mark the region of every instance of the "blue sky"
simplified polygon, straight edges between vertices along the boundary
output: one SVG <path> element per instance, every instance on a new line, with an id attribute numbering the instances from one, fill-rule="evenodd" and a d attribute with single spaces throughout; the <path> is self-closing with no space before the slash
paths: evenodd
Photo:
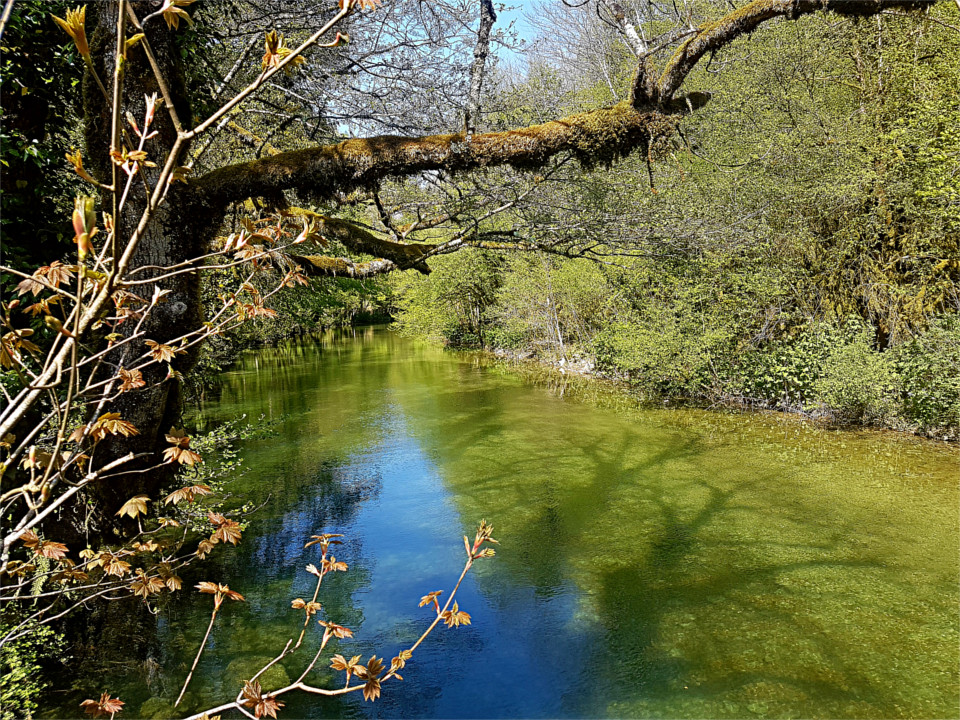
<path id="1" fill-rule="evenodd" d="M 505 28 L 512 20 L 517 25 L 515 25 L 521 37 L 528 39 L 532 36 L 533 30 L 524 17 L 524 8 L 530 6 L 531 2 L 520 2 L 513 0 L 513 2 L 507 2 L 508 9 L 498 12 L 497 24 Z"/>
<path id="2" fill-rule="evenodd" d="M 498 11 L 496 28 L 506 29 L 512 21 L 519 37 L 528 41 L 532 40 L 535 32 L 524 16 L 524 12 L 532 6 L 531 0 L 506 0 L 506 9 Z M 504 57 L 504 51 L 500 48 L 498 51 L 503 59 L 524 64 L 523 56 L 510 52 Z"/>

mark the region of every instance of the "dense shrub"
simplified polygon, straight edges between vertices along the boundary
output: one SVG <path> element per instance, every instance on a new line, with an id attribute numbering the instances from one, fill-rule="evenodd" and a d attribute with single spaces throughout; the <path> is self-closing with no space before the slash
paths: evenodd
<path id="1" fill-rule="evenodd" d="M 0 720 L 15 720 L 32 717 L 32 713 L 37 709 L 37 702 L 47 683 L 43 680 L 42 667 L 44 662 L 58 656 L 63 644 L 62 637 L 48 626 L 37 626 L 34 633 L 5 644 L 0 649 Z M 10 628 L 0 621 L 0 636 L 5 635 Z"/>
<path id="2" fill-rule="evenodd" d="M 831 342 L 829 329 L 823 326 L 817 326 L 793 336 L 766 342 L 758 346 L 747 345 L 730 372 L 728 388 L 731 394 L 747 401 L 799 412 L 814 402 L 814 387 L 826 362 Z"/>
<path id="3" fill-rule="evenodd" d="M 488 344 L 485 336 L 489 325 L 489 309 L 493 303 L 500 280 L 501 261 L 499 255 L 477 251 L 464 251 L 453 256 L 439 257 L 432 261 L 432 273 L 427 276 L 409 273 L 391 278 L 392 288 L 396 292 L 397 328 L 402 333 L 426 338 L 459 347 L 476 347 Z"/>
<path id="4" fill-rule="evenodd" d="M 725 356 L 729 338 L 723 327 L 705 328 L 694 316 L 668 313 L 636 323 L 617 323 L 598 333 L 593 344 L 599 368 L 625 374 L 633 384 L 650 394 L 660 396 L 702 397 L 711 394 L 717 380 L 715 369 L 718 359 Z"/>
<path id="5" fill-rule="evenodd" d="M 901 379 L 903 413 L 905 417 L 926 431 L 960 427 L 960 315 L 948 315 L 935 319 L 926 332 L 897 348 L 895 352 L 896 363 Z"/>
<path id="6" fill-rule="evenodd" d="M 746 353 L 731 374 L 729 387 L 731 393 L 765 405 L 793 411 L 805 411 L 828 416 L 845 423 L 876 423 L 890 417 L 897 409 L 899 378 L 890 353 L 879 352 L 872 347 L 876 330 L 856 318 L 850 318 L 841 324 L 815 323 L 801 329 L 791 336 L 764 343 Z"/>
<path id="7" fill-rule="evenodd" d="M 855 323 L 848 323 L 843 334 L 836 338 L 830 346 L 818 379 L 814 383 L 815 401 L 837 420 L 847 423 L 877 424 L 892 416 L 897 407 L 899 377 L 893 365 L 890 353 L 876 351 L 871 347 L 874 330 Z"/>

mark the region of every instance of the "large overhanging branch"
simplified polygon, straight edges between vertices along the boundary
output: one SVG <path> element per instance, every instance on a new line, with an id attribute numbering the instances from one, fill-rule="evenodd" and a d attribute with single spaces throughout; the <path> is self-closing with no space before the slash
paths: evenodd
<path id="1" fill-rule="evenodd" d="M 299 264 L 303 274 L 312 277 L 336 277 L 358 279 L 368 278 L 389 273 L 401 269 L 390 260 L 378 259 L 367 262 L 356 262 L 349 259 L 310 255 L 311 256 L 289 255 L 291 259 Z"/>
<path id="2" fill-rule="evenodd" d="M 655 140 L 672 134 L 681 115 L 698 109 L 710 99 L 705 92 L 674 98 L 688 74 L 705 54 L 719 49 L 768 20 L 780 17 L 795 17 L 827 9 L 850 16 L 872 15 L 891 8 L 922 8 L 932 6 L 936 0 L 755 0 L 719 20 L 696 29 L 671 58 L 656 83 L 650 82 L 652 67 L 637 74 L 645 87 L 637 87 L 630 102 L 512 131 L 468 135 L 460 134 L 438 135 L 415 138 L 391 136 L 347 140 L 338 144 L 284 153 L 272 157 L 221 168 L 197 179 L 193 184 L 206 201 L 220 208 L 251 196 L 275 196 L 279 192 L 293 189 L 328 198 L 360 188 L 374 188 L 386 177 L 406 177 L 429 171 L 462 172 L 484 167 L 507 166 L 523 169 L 540 168 L 557 153 L 570 152 L 585 166 L 609 164 L 637 149 L 647 150 Z"/>
<path id="3" fill-rule="evenodd" d="M 462 172 L 484 167 L 507 166 L 523 169 L 539 169 L 552 157 L 562 152 L 570 152 L 586 166 L 611 163 L 639 148 L 647 148 L 652 141 L 672 134 L 681 115 L 702 105 L 708 98 L 703 94 L 694 94 L 689 103 L 678 101 L 667 107 L 639 111 L 627 103 L 570 116 L 543 124 L 510 131 L 469 135 L 459 134 L 437 135 L 415 138 L 391 136 L 347 140 L 338 144 L 289 152 L 216 170 L 191 183 L 207 202 L 220 207 L 250 197 L 273 196 L 284 190 L 306 191 L 322 197 L 330 197 L 360 188 L 373 188 L 386 178 L 410 176 L 429 171 Z"/>

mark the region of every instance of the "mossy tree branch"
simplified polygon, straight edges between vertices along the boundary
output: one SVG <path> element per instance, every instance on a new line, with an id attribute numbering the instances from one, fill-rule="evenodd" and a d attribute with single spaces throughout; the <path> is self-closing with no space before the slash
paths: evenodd
<path id="1" fill-rule="evenodd" d="M 367 262 L 357 262 L 347 259 L 312 255 L 308 256 L 290 255 L 291 259 L 300 265 L 303 274 L 312 277 L 343 277 L 357 279 L 367 278 L 389 273 L 399 269 L 397 265 L 390 260 L 378 259 Z"/>
<path id="2" fill-rule="evenodd" d="M 470 135 L 459 134 L 437 135 L 414 138 L 391 136 L 347 140 L 334 145 L 299 150 L 215 170 L 191 183 L 207 203 L 219 208 L 248 197 L 271 196 L 283 190 L 297 190 L 328 198 L 360 188 L 373 188 L 385 178 L 409 176 L 428 171 L 462 172 L 484 167 L 509 166 L 525 169 L 540 168 L 552 157 L 562 152 L 572 152 L 586 167 L 612 163 L 637 148 L 646 148 L 655 139 L 671 135 L 686 107 L 680 104 L 665 111 L 658 109 L 638 111 L 626 102 L 615 106 L 596 110 L 517 130 Z"/>

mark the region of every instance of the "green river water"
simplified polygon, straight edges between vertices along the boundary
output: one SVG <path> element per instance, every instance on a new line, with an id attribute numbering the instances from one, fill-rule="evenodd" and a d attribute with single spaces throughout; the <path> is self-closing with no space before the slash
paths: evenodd
<path id="1" fill-rule="evenodd" d="M 451 586 L 462 565 L 462 537 L 483 517 L 496 527 L 498 557 L 477 563 L 458 596 L 473 624 L 435 632 L 409 663 L 402 683 L 388 683 L 374 705 L 355 695 L 336 701 L 289 695 L 280 717 L 790 717 L 923 718 L 960 716 L 958 676 L 958 487 L 960 456 L 956 448 L 890 434 L 828 431 L 790 418 L 689 410 L 643 409 L 597 382 L 532 381 L 472 355 L 447 352 L 403 339 L 384 329 L 363 329 L 251 353 L 223 378 L 222 396 L 204 407 L 196 421 L 207 426 L 242 415 L 280 419 L 275 436 L 243 445 L 246 473 L 230 486 L 259 504 L 240 547 L 219 551 L 202 578 L 228 583 L 248 599 L 225 607 L 183 708 L 194 711 L 232 699 L 242 680 L 296 636 L 303 616 L 289 601 L 312 594 L 313 581 L 302 568 L 320 557 L 304 540 L 320 531 L 345 533 L 346 544 L 334 551 L 351 569 L 324 582 L 324 614 L 356 631 L 332 652 L 391 657 L 428 624 L 431 613 L 416 606 L 421 594 Z M 88 697 L 106 684 L 129 703 L 125 717 L 167 717 L 209 618 L 210 598 L 192 592 L 160 612 L 150 673 L 107 668 L 89 681 Z M 267 686 L 297 677 L 319 634 L 314 624 L 307 649 L 270 671 Z M 311 681 L 330 682 L 333 674 L 323 661 Z"/>

